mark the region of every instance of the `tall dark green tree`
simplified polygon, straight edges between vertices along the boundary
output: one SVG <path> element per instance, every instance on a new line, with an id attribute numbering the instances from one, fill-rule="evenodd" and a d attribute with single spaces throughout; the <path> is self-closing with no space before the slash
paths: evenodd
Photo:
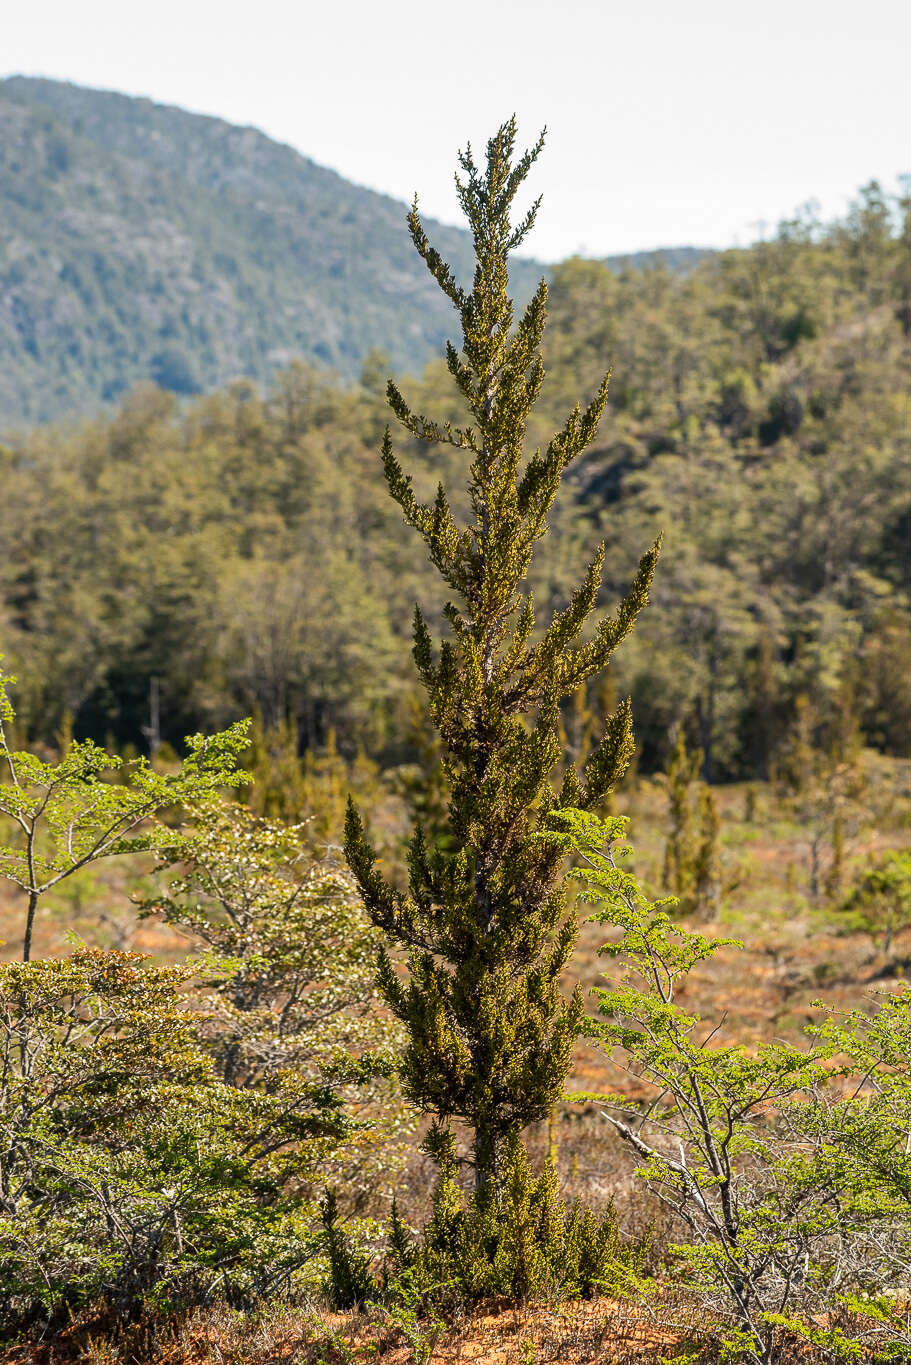
<path id="1" fill-rule="evenodd" d="M 442 609 L 449 631 L 436 649 L 421 611 L 414 613 L 414 657 L 441 740 L 450 795 L 446 836 L 434 844 L 418 826 L 410 845 L 408 890 L 398 890 L 383 877 L 357 809 L 349 807 L 345 850 L 371 917 L 408 961 L 403 975 L 383 951 L 379 975 L 388 1004 L 406 1026 L 408 1040 L 401 1067 L 406 1092 L 435 1121 L 428 1144 L 445 1166 L 452 1150 L 451 1120 L 469 1127 L 478 1191 L 497 1192 L 507 1153 L 526 1125 L 545 1116 L 563 1089 L 583 1008 L 578 995 L 566 1001 L 558 984 L 576 938 L 575 918 L 566 911 L 559 850 L 536 835 L 559 805 L 595 809 L 626 769 L 634 747 L 628 701 L 605 718 L 602 735 L 580 771 L 568 766 L 558 794 L 549 781 L 561 758 L 559 703 L 605 666 L 646 601 L 659 547 L 650 548 L 615 616 L 584 632 L 600 587 L 603 544 L 567 605 L 539 632 L 526 577 L 565 469 L 593 441 L 607 397 L 607 377 L 585 410 L 578 405 L 543 450 L 525 451 L 526 423 L 545 376 L 540 349 L 548 290 L 543 280 L 516 324 L 508 291 L 507 259 L 533 226 L 539 200 L 513 225 L 514 201 L 544 142 L 516 158 L 513 118 L 487 143 L 486 165 L 477 166 L 469 149 L 460 155 L 459 198 L 473 235 L 476 259 L 473 287 L 465 290 L 428 240 L 415 204 L 407 220 L 414 245 L 460 317 L 463 344 L 446 346 L 447 367 L 472 416 L 462 428 L 415 414 L 392 381 L 386 392 L 393 412 L 408 434 L 465 452 L 471 519 L 459 525 L 442 484 L 432 505 L 420 503 L 386 433 L 382 455 L 387 486 L 454 597 Z"/>

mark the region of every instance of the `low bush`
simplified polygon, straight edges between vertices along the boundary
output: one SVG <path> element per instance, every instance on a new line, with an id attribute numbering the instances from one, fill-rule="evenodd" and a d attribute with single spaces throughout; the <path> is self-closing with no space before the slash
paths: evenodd
<path id="1" fill-rule="evenodd" d="M 311 1201 L 290 1189 L 285 1154 L 300 1152 L 313 1127 L 262 1092 L 238 1090 L 219 1081 L 195 1034 L 196 1021 L 179 998 L 187 969 L 151 967 L 135 954 L 82 949 L 67 959 L 0 965 L 0 1332 L 8 1336 L 35 1325 L 53 1326 L 86 1305 L 99 1303 L 116 1316 L 209 1301 L 216 1294 L 233 1304 L 289 1290 L 304 1279 L 320 1248 Z M 332 1120 L 341 1132 L 348 1122 L 339 1114 Z"/>
<path id="2" fill-rule="evenodd" d="M 385 1307 L 432 1315 L 441 1312 L 451 1315 L 481 1303 L 502 1300 L 517 1304 L 564 1301 L 609 1293 L 616 1296 L 626 1294 L 641 1281 L 647 1243 L 623 1239 L 612 1207 L 599 1219 L 577 1201 L 569 1206 L 561 1196 L 554 1167 L 549 1160 L 540 1176 L 532 1173 L 524 1146 L 518 1141 L 509 1148 L 497 1188 L 466 1193 L 457 1181 L 458 1165 L 451 1132 L 435 1125 L 426 1142 L 441 1173 L 434 1196 L 431 1218 L 419 1233 L 405 1226 L 395 1207 L 389 1224 L 387 1251 L 377 1272 L 371 1273 L 368 1256 L 341 1232 L 333 1201 L 325 1211 L 331 1265 L 330 1294 L 334 1307 L 347 1308 L 373 1302 Z"/>

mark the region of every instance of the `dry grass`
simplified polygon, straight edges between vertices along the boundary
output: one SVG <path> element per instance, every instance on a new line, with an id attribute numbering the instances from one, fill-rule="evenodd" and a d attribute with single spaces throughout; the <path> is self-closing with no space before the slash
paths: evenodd
<path id="1" fill-rule="evenodd" d="M 606 1299 L 562 1306 L 480 1311 L 440 1331 L 424 1325 L 411 1337 L 377 1311 L 334 1314 L 312 1310 L 282 1308 L 244 1314 L 218 1309 L 193 1313 L 178 1323 L 160 1324 L 154 1336 L 146 1328 L 105 1330 L 83 1323 L 51 1342 L 12 1349 L 0 1356 L 0 1365 L 150 1365 L 273 1365 L 293 1361 L 297 1365 L 357 1365 L 378 1360 L 390 1365 L 415 1365 L 419 1362 L 458 1362 L 462 1365 L 563 1365 L 597 1361 L 607 1365 L 640 1365 L 674 1355 L 695 1345 L 693 1331 L 697 1320 L 692 1305 L 672 1298 L 648 1312 Z M 706 1363 L 718 1357 L 715 1346 L 703 1332 Z"/>
<path id="2" fill-rule="evenodd" d="M 291 1365 L 490 1365 L 674 1365 L 722 1365 L 723 1324 L 707 1320 L 704 1312 L 684 1291 L 668 1288 L 647 1306 L 605 1299 L 551 1306 L 482 1309 L 444 1327 L 427 1322 L 405 1331 L 380 1310 L 332 1313 L 314 1308 L 270 1306 L 244 1313 L 217 1307 L 192 1312 L 180 1319 L 120 1327 L 81 1321 L 49 1341 L 9 1348 L 0 1354 L 0 1365 Z M 776 1365 L 832 1365 L 828 1354 L 795 1337 L 778 1341 Z"/>

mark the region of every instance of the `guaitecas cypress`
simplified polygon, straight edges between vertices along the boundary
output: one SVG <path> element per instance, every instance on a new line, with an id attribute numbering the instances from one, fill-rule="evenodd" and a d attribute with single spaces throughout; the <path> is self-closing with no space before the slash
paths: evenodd
<path id="1" fill-rule="evenodd" d="M 578 405 L 544 449 L 525 449 L 526 423 L 545 377 L 540 347 L 545 324 L 547 287 L 543 279 L 517 323 L 508 291 L 508 257 L 533 227 L 540 200 L 513 226 L 512 205 L 544 142 L 515 157 L 516 124 L 512 118 L 488 142 L 485 166 L 478 168 L 469 149 L 459 155 L 458 196 L 473 236 L 476 262 L 472 289 L 464 289 L 426 237 L 415 202 L 407 220 L 413 243 L 461 319 L 462 346 L 446 345 L 447 367 L 472 416 L 464 428 L 416 415 L 394 383 L 387 385 L 388 403 L 400 424 L 414 437 L 464 451 L 471 519 L 457 523 L 442 484 L 432 504 L 420 503 L 386 433 L 381 454 L 389 492 L 427 546 L 430 558 L 453 595 L 441 609 L 449 630 L 436 648 L 423 614 L 414 612 L 414 658 L 442 744 L 449 793 L 448 828 L 435 843 L 418 826 L 410 843 L 408 891 L 397 890 L 381 873 L 358 811 L 349 805 L 345 851 L 371 917 L 407 962 L 404 972 L 383 951 L 379 976 L 388 1005 L 406 1026 L 408 1041 L 400 1068 L 407 1095 L 435 1120 L 431 1141 L 442 1156 L 452 1151 L 451 1122 L 468 1125 L 477 1189 L 494 1194 L 523 1127 L 544 1117 L 562 1093 L 583 1008 L 579 993 L 567 1001 L 558 984 L 576 939 L 576 919 L 566 911 L 559 851 L 537 836 L 558 806 L 596 808 L 627 768 L 634 746 L 628 701 L 604 718 L 603 734 L 581 769 L 567 768 L 558 793 L 550 781 L 561 759 L 559 705 L 605 666 L 646 602 L 659 546 L 649 549 L 616 613 L 582 636 L 599 592 L 604 546 L 600 547 L 572 598 L 542 631 L 537 628 L 527 573 L 566 468 L 593 441 L 607 397 L 607 377 L 584 411 Z"/>

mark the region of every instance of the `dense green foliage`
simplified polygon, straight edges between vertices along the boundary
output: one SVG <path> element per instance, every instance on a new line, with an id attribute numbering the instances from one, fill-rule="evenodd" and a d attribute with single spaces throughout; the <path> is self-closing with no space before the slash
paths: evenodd
<path id="1" fill-rule="evenodd" d="M 574 463 L 531 574 L 543 618 L 569 599 L 576 565 L 607 534 L 602 604 L 614 602 L 634 569 L 638 548 L 663 527 L 666 553 L 654 611 L 612 667 L 616 692 L 632 692 L 643 767 L 665 766 L 672 729 L 680 723 L 706 756 L 706 776 L 772 775 L 784 765 L 798 718 L 814 744 L 825 743 L 848 691 L 868 742 L 897 754 L 911 754 L 911 620 L 907 598 L 911 512 L 911 347 L 904 302 L 911 250 L 904 210 L 869 189 L 846 220 L 826 227 L 801 219 L 762 245 L 709 259 L 685 276 L 660 268 L 614 273 L 598 262 L 568 261 L 553 272 L 544 352 L 548 376 L 528 432 L 543 440 L 581 389 L 597 387 L 604 364 L 612 363 L 612 395 L 595 444 Z M 21 709 L 31 734 L 49 741 L 69 712 L 78 734 L 140 744 L 152 675 L 161 679 L 162 723 L 167 740 L 259 709 L 268 727 L 290 717 L 305 748 L 320 748 L 334 725 L 344 754 L 363 746 L 381 761 L 402 760 L 412 685 L 401 638 L 414 599 L 431 608 L 433 573 L 419 564 L 384 489 L 374 453 L 384 418 L 376 385 L 346 392 L 301 364 L 281 374 L 266 397 L 244 383 L 180 410 L 174 398 L 149 388 L 130 397 L 116 416 L 74 428 L 35 430 L 1 453 L 4 497 L 0 503 L 0 640 L 30 687 Z M 414 443 L 407 455 L 418 497 L 427 501 L 442 476 L 461 515 L 455 452 Z M 458 425 L 467 418 L 438 366 L 410 391 L 416 411 L 435 409 Z"/>
<path id="2" fill-rule="evenodd" d="M 188 757 L 169 774 L 144 759 L 127 764 L 88 741 L 67 740 L 55 762 L 9 744 L 16 718 L 5 673 L 0 672 L 0 760 L 6 770 L 0 789 L 0 877 L 20 891 L 25 921 L 24 962 L 0 966 L 0 1335 L 32 1325 L 56 1324 L 89 1304 L 116 1315 L 186 1305 L 215 1294 L 234 1303 L 318 1283 L 323 1238 L 316 1201 L 328 1178 L 344 1179 L 347 1209 L 356 1208 L 399 1168 L 410 1122 L 391 1077 L 396 1030 L 378 1011 L 374 977 L 375 938 L 347 872 L 307 848 L 299 827 L 271 823 L 226 800 L 223 792 L 244 779 L 236 764 L 248 741 L 245 722 L 213 737 L 190 737 Z M 29 962 L 36 913 L 46 893 L 105 857 L 154 856 L 156 894 L 133 902 L 141 917 L 159 916 L 184 935 L 195 954 L 176 968 L 147 965 L 139 955 L 76 945 L 72 956 Z"/>
<path id="3" fill-rule="evenodd" d="M 881 944 L 884 953 L 889 954 L 895 934 L 911 925 L 911 855 L 906 851 L 893 851 L 886 853 L 862 870 L 843 903 L 846 923 L 853 928 L 860 928 Z"/>
<path id="4" fill-rule="evenodd" d="M 472 1305 L 504 1299 L 516 1303 L 570 1300 L 627 1289 L 634 1283 L 644 1258 L 644 1248 L 621 1235 L 613 1206 L 599 1219 L 578 1200 L 569 1208 L 561 1193 L 556 1172 L 551 1162 L 535 1177 L 521 1142 L 514 1142 L 503 1160 L 501 1195 L 496 1204 L 467 1196 L 459 1180 L 459 1162 L 453 1145 L 438 1153 L 442 1177 L 435 1189 L 431 1215 L 417 1234 L 405 1225 L 393 1203 L 384 1256 L 378 1266 L 346 1236 L 340 1224 L 333 1191 L 322 1205 L 328 1243 L 330 1302 L 343 1309 L 375 1302 L 428 1317 L 440 1312 L 450 1316 Z"/>
<path id="5" fill-rule="evenodd" d="M 507 257 L 532 229 L 537 204 L 516 222 L 513 203 L 544 142 L 514 160 L 515 120 L 492 137 L 480 169 L 468 151 L 460 155 L 459 199 L 472 231 L 477 261 L 472 290 L 462 290 L 426 236 L 415 206 L 408 220 L 414 245 L 460 316 L 462 349 L 447 345 L 447 366 L 470 414 L 470 424 L 458 427 L 416 415 L 390 380 L 388 402 L 404 429 L 433 446 L 454 448 L 466 465 L 470 515 L 457 519 L 442 481 L 432 502 L 419 501 L 386 431 L 381 455 L 390 495 L 425 543 L 432 563 L 454 596 L 442 608 L 450 632 L 436 649 L 420 606 L 414 616 L 414 659 L 440 739 L 448 791 L 447 836 L 436 843 L 418 823 L 409 847 L 407 893 L 382 876 L 362 820 L 352 803 L 346 825 L 345 852 L 370 915 L 392 947 L 408 955 L 404 982 L 384 950 L 379 975 L 388 1006 L 406 1027 L 407 1041 L 399 1067 L 407 1095 L 434 1119 L 426 1147 L 445 1171 L 453 1152 L 452 1121 L 464 1123 L 470 1132 L 470 1159 L 483 1212 L 504 1215 L 510 1153 L 529 1123 L 544 1118 L 564 1090 L 581 1003 L 564 1001 L 559 982 L 575 941 L 575 921 L 567 914 L 558 855 L 534 836 L 555 801 L 551 786 L 560 759 L 559 706 L 606 666 L 646 602 L 658 549 L 649 550 L 614 617 L 603 617 L 591 642 L 580 639 L 599 589 L 604 546 L 595 552 L 582 584 L 534 643 L 535 606 L 525 578 L 566 470 L 594 440 L 608 393 L 603 377 L 585 411 L 577 406 L 549 442 L 526 457 L 525 432 L 544 377 L 540 346 L 546 319 L 547 284 L 542 281 L 517 324 L 508 292 Z M 564 767 L 562 800 L 596 808 L 624 773 L 634 750 L 629 706 L 603 718 L 597 742 L 582 769 Z"/>
<path id="6" fill-rule="evenodd" d="M 642 1260 L 642 1249 L 621 1236 L 613 1207 L 600 1219 L 578 1201 L 568 1208 L 551 1162 L 535 1177 L 521 1143 L 514 1143 L 505 1156 L 501 1198 L 496 1205 L 466 1198 L 458 1182 L 458 1163 L 451 1149 L 443 1160 L 443 1177 L 435 1193 L 432 1215 L 416 1240 L 393 1214 L 383 1284 L 385 1298 L 393 1302 L 407 1290 L 425 1313 L 432 1307 L 453 1312 L 467 1304 L 503 1299 L 516 1302 L 569 1300 L 614 1292 L 630 1285 Z"/>
<path id="7" fill-rule="evenodd" d="M 133 954 L 82 949 L 69 958 L 0 967 L 0 1130 L 4 1139 L 0 1193 L 0 1335 L 37 1323 L 59 1323 L 86 1304 L 102 1303 L 117 1313 L 194 1301 L 215 1290 L 240 1300 L 282 1288 L 319 1253 L 319 1237 L 313 1204 L 289 1187 L 289 1174 L 308 1169 L 300 1144 L 315 1133 L 340 1139 L 348 1126 L 344 1115 L 323 1105 L 321 1116 L 287 1107 L 285 1095 L 229 1086 L 218 1080 L 196 1037 L 195 1018 L 182 1006 L 179 991 L 189 974 L 186 968 L 151 968 Z"/>

